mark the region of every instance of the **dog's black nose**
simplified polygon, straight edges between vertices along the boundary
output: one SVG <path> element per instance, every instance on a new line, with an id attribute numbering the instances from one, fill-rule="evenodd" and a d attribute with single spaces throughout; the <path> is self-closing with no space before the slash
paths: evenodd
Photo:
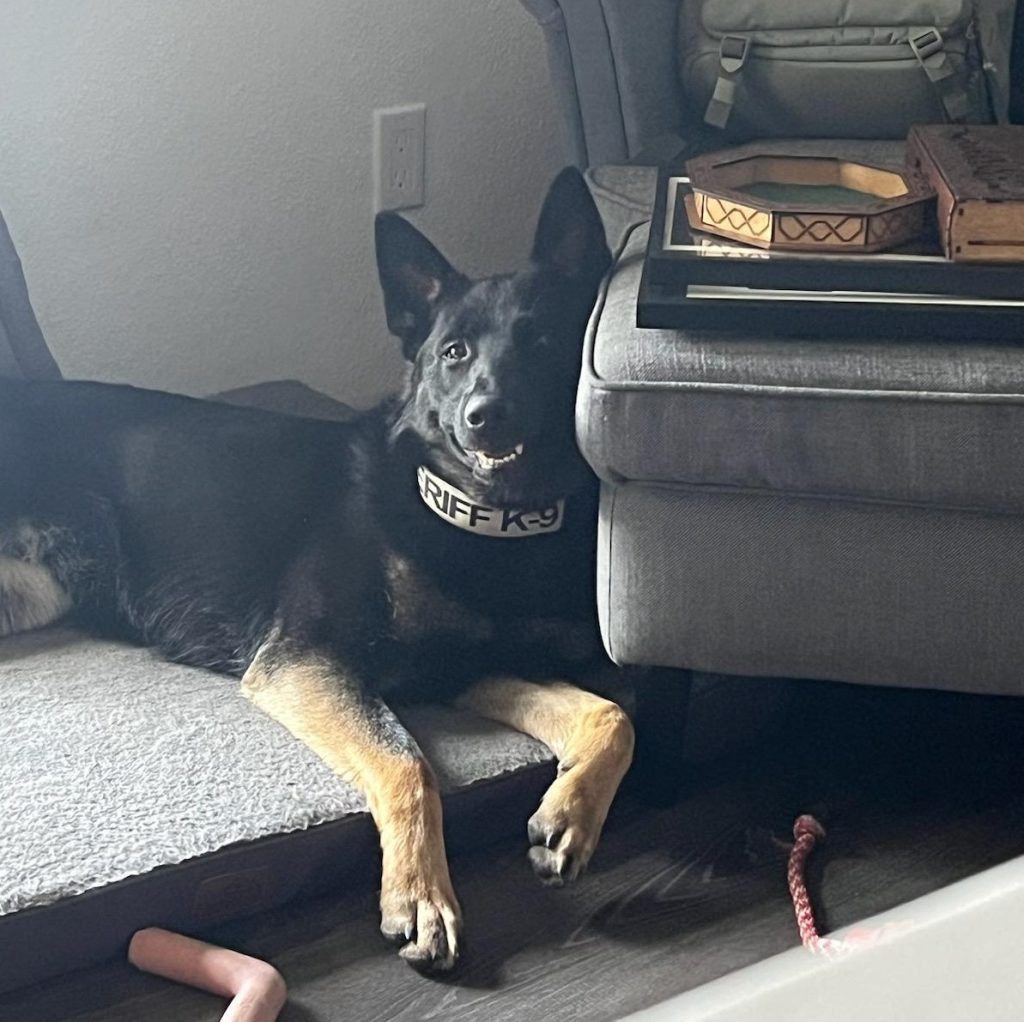
<path id="1" fill-rule="evenodd" d="M 475 395 L 468 400 L 465 406 L 464 413 L 466 423 L 472 430 L 479 430 L 487 426 L 492 426 L 506 418 L 506 410 L 503 402 L 490 395 Z"/>

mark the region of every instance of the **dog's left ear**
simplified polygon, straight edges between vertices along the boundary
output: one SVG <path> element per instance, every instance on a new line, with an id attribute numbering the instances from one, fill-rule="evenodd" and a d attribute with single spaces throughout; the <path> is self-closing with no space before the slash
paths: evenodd
<path id="1" fill-rule="evenodd" d="M 456 271 L 434 245 L 418 230 L 396 213 L 385 212 L 376 215 L 375 226 L 376 257 L 389 330 L 402 341 L 403 354 L 407 360 L 413 360 L 430 331 L 437 310 L 442 301 L 458 294 L 467 286 L 466 278 Z"/>
<path id="2" fill-rule="evenodd" d="M 563 276 L 594 290 L 611 263 L 611 254 L 607 245 L 604 227 L 591 194 L 580 172 L 574 167 L 566 167 L 556 178 L 549 190 L 540 214 L 531 258 L 534 262 L 551 268 Z"/>

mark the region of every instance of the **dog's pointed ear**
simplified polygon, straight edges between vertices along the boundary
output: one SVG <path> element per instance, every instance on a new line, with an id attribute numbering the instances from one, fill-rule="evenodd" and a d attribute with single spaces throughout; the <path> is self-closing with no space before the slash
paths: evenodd
<path id="1" fill-rule="evenodd" d="M 594 289 L 612 262 L 602 221 L 590 192 L 580 172 L 574 167 L 567 167 L 557 176 L 549 190 L 540 214 L 532 254 L 533 262 L 553 269 L 566 278 L 577 280 Z"/>
<path id="2" fill-rule="evenodd" d="M 442 301 L 465 287 L 466 279 L 453 268 L 433 244 L 418 230 L 402 217 L 393 212 L 378 213 L 375 220 L 376 257 L 389 330 L 402 341 L 403 355 L 411 362 L 429 333 L 438 307 Z"/>

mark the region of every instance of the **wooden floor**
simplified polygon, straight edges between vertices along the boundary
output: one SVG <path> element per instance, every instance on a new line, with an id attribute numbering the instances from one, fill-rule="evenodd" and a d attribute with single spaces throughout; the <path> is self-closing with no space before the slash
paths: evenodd
<path id="1" fill-rule="evenodd" d="M 470 1022 L 610 1020 L 791 947 L 797 942 L 786 886 L 783 841 L 796 813 L 812 807 L 827 817 L 830 839 L 813 860 L 810 881 L 827 928 L 854 922 L 1024 852 L 1023 754 L 1024 704 L 818 685 L 799 701 L 803 709 L 785 733 L 755 754 L 695 771 L 687 797 L 672 809 L 654 810 L 625 802 L 616 812 L 590 873 L 571 891 L 541 887 L 526 865 L 524 848 L 483 849 L 454 861 L 453 874 L 468 920 L 468 947 L 461 972 L 447 981 L 426 980 L 409 970 L 379 938 L 370 874 L 362 891 L 308 903 L 226 928 L 218 935 L 225 943 L 273 960 L 289 982 L 290 998 L 281 1022 L 382 1022 L 438 1019 Z M 222 1001 L 138 974 L 119 962 L 0 999 L 0 1020 L 86 1019 L 90 1022 L 212 1022 L 220 1017 Z"/>

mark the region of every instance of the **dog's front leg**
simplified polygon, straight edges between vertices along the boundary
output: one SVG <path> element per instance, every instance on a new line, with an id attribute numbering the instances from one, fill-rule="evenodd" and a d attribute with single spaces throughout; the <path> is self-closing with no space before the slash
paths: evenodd
<path id="1" fill-rule="evenodd" d="M 450 880 L 443 838 L 441 803 L 434 775 L 414 740 L 383 701 L 367 694 L 361 684 L 332 657 L 294 642 L 277 640 L 264 646 L 244 675 L 241 686 L 245 695 L 319 755 L 334 771 L 363 791 L 380 834 L 383 857 L 381 896 L 382 932 L 389 938 L 403 943 L 401 956 L 422 970 L 449 970 L 458 958 L 461 914 Z"/>
<path id="2" fill-rule="evenodd" d="M 528 825 L 531 864 L 542 881 L 559 885 L 576 879 L 590 860 L 617 789 L 631 762 L 634 742 L 633 728 L 625 712 L 612 702 L 564 682 L 537 683 L 511 678 L 496 678 L 479 683 L 458 699 L 459 705 L 527 733 L 546 744 L 559 759 L 558 774 Z"/>

